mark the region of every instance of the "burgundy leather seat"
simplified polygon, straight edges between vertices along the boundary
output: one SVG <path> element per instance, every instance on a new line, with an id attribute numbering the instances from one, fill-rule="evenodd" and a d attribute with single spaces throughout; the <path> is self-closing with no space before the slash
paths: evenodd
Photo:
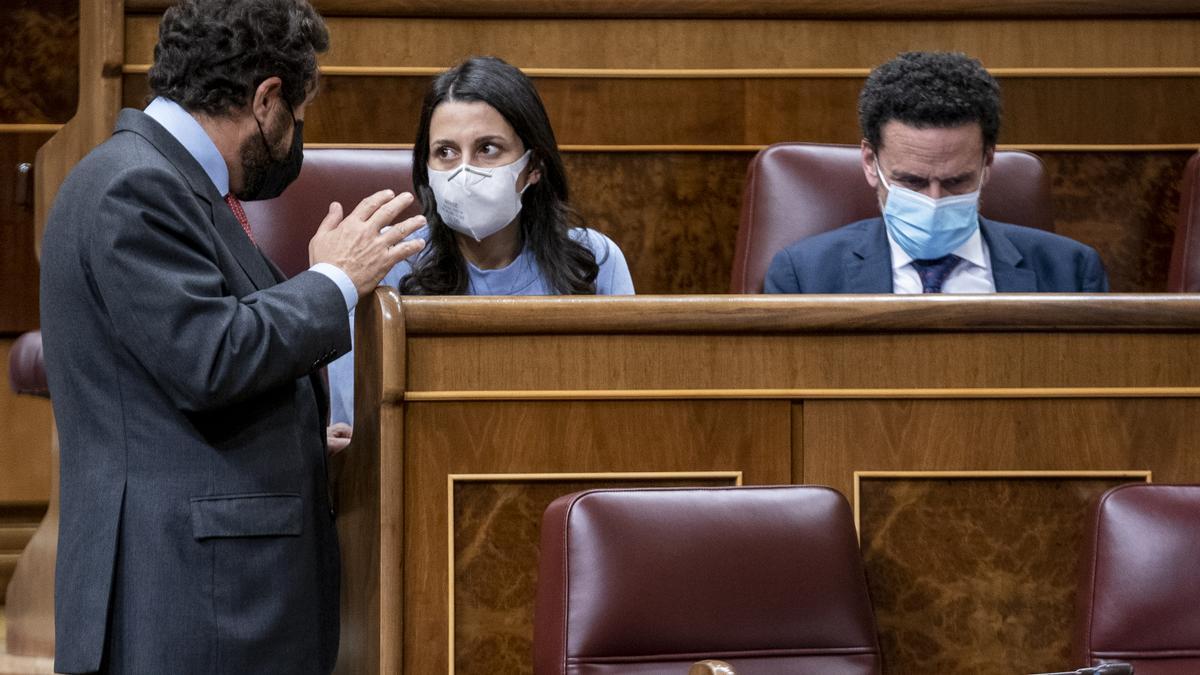
<path id="1" fill-rule="evenodd" d="M 390 188 L 398 193 L 412 190 L 412 154 L 410 150 L 366 148 L 322 148 L 305 150 L 302 170 L 297 180 L 276 199 L 243 203 L 258 245 L 289 278 L 309 267 L 308 243 L 327 213 L 330 202 L 339 201 L 347 215 L 364 198 L 377 191 Z M 415 203 L 398 220 L 417 215 L 422 211 Z"/>
<path id="2" fill-rule="evenodd" d="M 1200 153 L 1196 153 L 1187 163 L 1181 183 L 1179 212 L 1168 280 L 1168 290 L 1175 292 L 1200 292 Z"/>
<path id="3" fill-rule="evenodd" d="M 796 241 L 860 220 L 881 215 L 877 198 L 862 174 L 860 146 L 799 143 L 782 143 L 767 147 L 758 153 L 750 165 L 744 190 L 742 211 L 731 280 L 731 293 L 761 293 L 766 272 L 775 253 Z M 1036 155 L 1018 151 L 996 152 L 991 175 L 982 195 L 981 213 L 990 219 L 1054 231 L 1049 180 L 1044 164 Z"/>
<path id="4" fill-rule="evenodd" d="M 560 497 L 546 509 L 542 526 L 534 642 L 536 675 L 683 674 L 693 662 L 709 658 L 726 660 L 741 675 L 811 674 L 830 675 L 879 673 L 881 665 L 874 619 L 849 505 L 840 493 L 817 485 L 731 488 L 594 490 Z"/>
<path id="5" fill-rule="evenodd" d="M 1129 484 L 1108 490 L 1093 504 L 1078 588 L 1075 651 L 1079 663 L 1091 666 L 1110 661 L 1131 662 L 1137 675 L 1179 675 L 1200 673 L 1200 486 Z"/>
<path id="6" fill-rule="evenodd" d="M 44 365 L 42 338 L 40 331 L 33 331 L 22 334 L 13 344 L 9 356 L 9 377 L 11 389 L 18 394 L 22 394 L 49 397 L 49 393 Z"/>

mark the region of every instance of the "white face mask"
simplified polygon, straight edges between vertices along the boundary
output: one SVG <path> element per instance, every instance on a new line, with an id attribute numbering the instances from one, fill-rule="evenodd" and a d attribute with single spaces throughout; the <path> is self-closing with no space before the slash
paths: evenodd
<path id="1" fill-rule="evenodd" d="M 486 168 L 471 166 L 465 162 L 458 168 L 446 171 L 428 170 L 430 187 L 435 197 L 439 216 L 452 229 L 481 241 L 502 229 L 516 218 L 522 207 L 521 197 L 524 191 L 516 191 L 517 179 L 530 160 L 531 151 L 526 151 L 518 160 L 505 166 Z"/>

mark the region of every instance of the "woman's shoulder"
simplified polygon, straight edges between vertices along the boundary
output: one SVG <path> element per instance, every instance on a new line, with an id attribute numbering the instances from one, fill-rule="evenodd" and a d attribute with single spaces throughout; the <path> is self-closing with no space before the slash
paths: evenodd
<path id="1" fill-rule="evenodd" d="M 627 263 L 621 249 L 611 238 L 596 230 L 589 228 L 573 228 L 570 232 L 571 237 L 591 250 L 600 269 L 596 281 L 597 294 L 605 295 L 616 294 L 633 294 L 634 290 Z"/>
<path id="2" fill-rule="evenodd" d="M 573 240 L 585 246 L 595 254 L 599 263 L 607 256 L 614 252 L 620 255 L 620 248 L 612 239 L 595 229 L 584 227 L 578 227 L 570 229 L 569 234 Z"/>

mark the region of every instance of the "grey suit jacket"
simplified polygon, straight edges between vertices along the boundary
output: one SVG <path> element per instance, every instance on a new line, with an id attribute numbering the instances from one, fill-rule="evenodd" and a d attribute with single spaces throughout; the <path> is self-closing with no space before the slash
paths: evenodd
<path id="1" fill-rule="evenodd" d="M 891 255 L 883 219 L 878 217 L 861 221 L 796 242 L 778 253 L 773 259 L 764 282 L 764 293 L 893 293 Z M 980 228 L 990 253 L 993 276 L 997 292 L 1103 292 L 1108 290 L 1108 281 L 1102 262 L 1095 250 L 1071 239 L 1040 230 L 980 218 Z"/>
<path id="2" fill-rule="evenodd" d="M 328 673 L 337 654 L 339 558 L 325 468 L 324 395 L 312 373 L 351 346 L 344 300 L 335 282 L 309 271 L 284 282 L 246 236 L 202 168 L 168 132 L 140 111 L 124 110 L 112 138 L 88 155 L 65 181 L 47 222 L 41 264 L 41 315 L 47 371 L 61 444 L 61 519 L 56 576 L 56 669 L 63 672 L 198 673 Z"/>

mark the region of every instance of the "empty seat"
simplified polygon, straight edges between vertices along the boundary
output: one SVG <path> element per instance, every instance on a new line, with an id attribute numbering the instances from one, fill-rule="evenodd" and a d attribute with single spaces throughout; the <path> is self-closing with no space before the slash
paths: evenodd
<path id="1" fill-rule="evenodd" d="M 1200 486 L 1129 484 L 1110 489 L 1095 501 L 1089 521 L 1078 590 L 1075 644 L 1079 664 L 1090 666 L 1112 661 L 1131 663 L 1137 675 L 1179 675 L 1200 673 Z"/>
<path id="2" fill-rule="evenodd" d="M 864 571 L 848 503 L 840 493 L 826 487 L 784 486 L 731 488 L 594 490 L 561 497 L 549 506 L 543 518 L 535 622 L 535 671 L 538 675 L 683 674 L 697 661 L 717 658 L 731 665 L 738 675 L 793 674 L 846 675 L 880 673 L 880 655 Z"/>

